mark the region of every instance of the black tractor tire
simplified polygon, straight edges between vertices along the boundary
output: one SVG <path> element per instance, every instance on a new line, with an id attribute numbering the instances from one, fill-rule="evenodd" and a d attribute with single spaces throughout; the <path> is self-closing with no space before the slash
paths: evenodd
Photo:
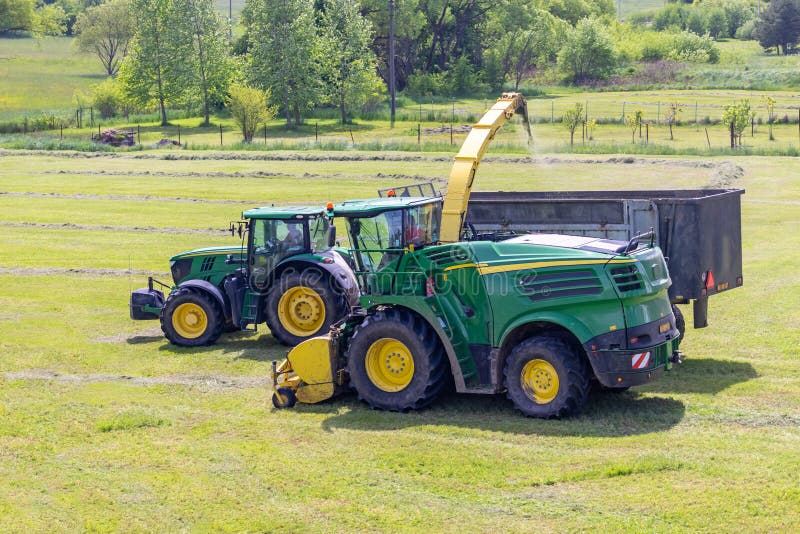
<path id="1" fill-rule="evenodd" d="M 310 338 L 327 333 L 331 324 L 343 318 L 350 311 L 346 296 L 331 279 L 330 275 L 317 269 L 309 269 L 301 272 L 293 271 L 284 272 L 280 278 L 274 282 L 267 294 L 264 306 L 265 321 L 273 336 L 281 343 L 288 346 L 294 346 Z M 279 306 L 282 296 L 287 292 L 300 286 L 304 286 L 315 291 L 323 303 L 325 316 L 319 327 L 309 331 L 304 335 L 299 335 L 299 331 L 292 332 L 282 322 L 279 313 Z"/>
<path id="2" fill-rule="evenodd" d="M 675 325 L 679 332 L 681 341 L 683 340 L 686 328 L 685 319 L 682 312 L 678 306 L 673 304 L 672 306 L 672 310 L 675 317 Z"/>
<path id="3" fill-rule="evenodd" d="M 172 343 L 179 346 L 194 347 L 209 345 L 217 341 L 222 332 L 225 322 L 221 308 L 217 300 L 203 291 L 187 288 L 180 288 L 170 294 L 160 316 L 161 327 L 166 338 Z M 196 331 L 190 327 L 188 332 L 186 325 L 181 326 L 181 319 L 175 315 L 176 309 L 180 314 L 183 306 L 187 306 L 195 313 L 200 315 L 201 321 L 205 320 L 205 327 Z"/>
<path id="4" fill-rule="evenodd" d="M 449 368 L 442 344 L 434 330 L 423 318 L 403 309 L 389 308 L 378 312 L 368 317 L 355 329 L 346 353 L 347 367 L 351 385 L 357 393 L 359 398 L 374 409 L 393 411 L 404 411 L 421 409 L 432 403 L 449 381 Z M 388 391 L 373 380 L 367 368 L 370 349 L 385 339 L 398 341 L 406 347 L 412 358 L 413 364 L 413 372 L 407 384 L 397 391 Z"/>
<path id="5" fill-rule="evenodd" d="M 272 394 L 272 402 L 275 408 L 280 409 L 292 408 L 296 404 L 297 400 L 295 392 L 289 387 L 280 387 Z"/>
<path id="6" fill-rule="evenodd" d="M 527 416 L 541 418 L 560 418 L 574 415 L 580 412 L 588 397 L 590 385 L 590 370 L 586 357 L 563 340 L 553 336 L 542 335 L 529 338 L 515 346 L 505 362 L 504 374 L 507 396 L 513 403 L 515 408 Z M 522 374 L 527 368 L 531 374 L 546 382 L 543 389 L 546 393 L 537 403 L 533 389 L 525 381 Z M 553 372 L 557 377 L 558 383 L 555 391 L 546 391 L 552 386 Z M 537 365 L 542 366 L 546 370 L 539 374 L 534 373 Z"/>

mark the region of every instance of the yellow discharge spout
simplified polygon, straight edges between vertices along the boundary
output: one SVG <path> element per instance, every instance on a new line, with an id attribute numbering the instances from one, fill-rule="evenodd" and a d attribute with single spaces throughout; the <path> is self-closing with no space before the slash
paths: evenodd
<path id="1" fill-rule="evenodd" d="M 530 138 L 526 101 L 520 93 L 504 93 L 473 127 L 455 158 L 448 182 L 447 192 L 444 198 L 441 224 L 440 239 L 442 243 L 459 242 L 472 186 L 477 168 L 489 144 L 499 129 L 521 109 L 527 131 Z"/>

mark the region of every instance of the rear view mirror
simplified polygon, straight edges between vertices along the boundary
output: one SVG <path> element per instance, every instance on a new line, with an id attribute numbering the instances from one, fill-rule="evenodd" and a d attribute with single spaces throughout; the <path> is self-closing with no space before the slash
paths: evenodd
<path id="1" fill-rule="evenodd" d="M 328 235 L 328 247 L 332 247 L 336 246 L 336 228 L 334 225 L 330 225 Z"/>

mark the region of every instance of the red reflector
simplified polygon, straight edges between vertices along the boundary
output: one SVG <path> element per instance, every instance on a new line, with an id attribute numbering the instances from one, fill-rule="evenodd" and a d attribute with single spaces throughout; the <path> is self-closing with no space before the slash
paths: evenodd
<path id="1" fill-rule="evenodd" d="M 706 279 L 706 289 L 709 290 L 713 289 L 715 285 L 714 277 L 712 269 L 707 272 Z"/>
<path id="2" fill-rule="evenodd" d="M 631 338 L 630 341 L 631 344 L 635 344 L 638 343 L 639 339 L 638 337 L 633 337 L 635 338 Z"/>

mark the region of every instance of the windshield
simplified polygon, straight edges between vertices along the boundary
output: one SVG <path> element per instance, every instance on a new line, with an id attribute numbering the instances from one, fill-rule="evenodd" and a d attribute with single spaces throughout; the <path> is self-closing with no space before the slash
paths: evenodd
<path id="1" fill-rule="evenodd" d="M 370 218 L 353 218 L 347 220 L 348 229 L 351 245 L 356 251 L 355 255 L 359 264 L 360 270 L 369 271 L 375 271 L 385 266 L 402 253 L 403 243 L 403 230 L 402 226 L 403 212 L 399 210 L 384 212 Z"/>
<path id="2" fill-rule="evenodd" d="M 437 203 L 408 208 L 405 212 L 404 246 L 412 245 L 416 248 L 418 248 L 439 242 L 439 228 L 441 217 L 441 205 Z"/>

